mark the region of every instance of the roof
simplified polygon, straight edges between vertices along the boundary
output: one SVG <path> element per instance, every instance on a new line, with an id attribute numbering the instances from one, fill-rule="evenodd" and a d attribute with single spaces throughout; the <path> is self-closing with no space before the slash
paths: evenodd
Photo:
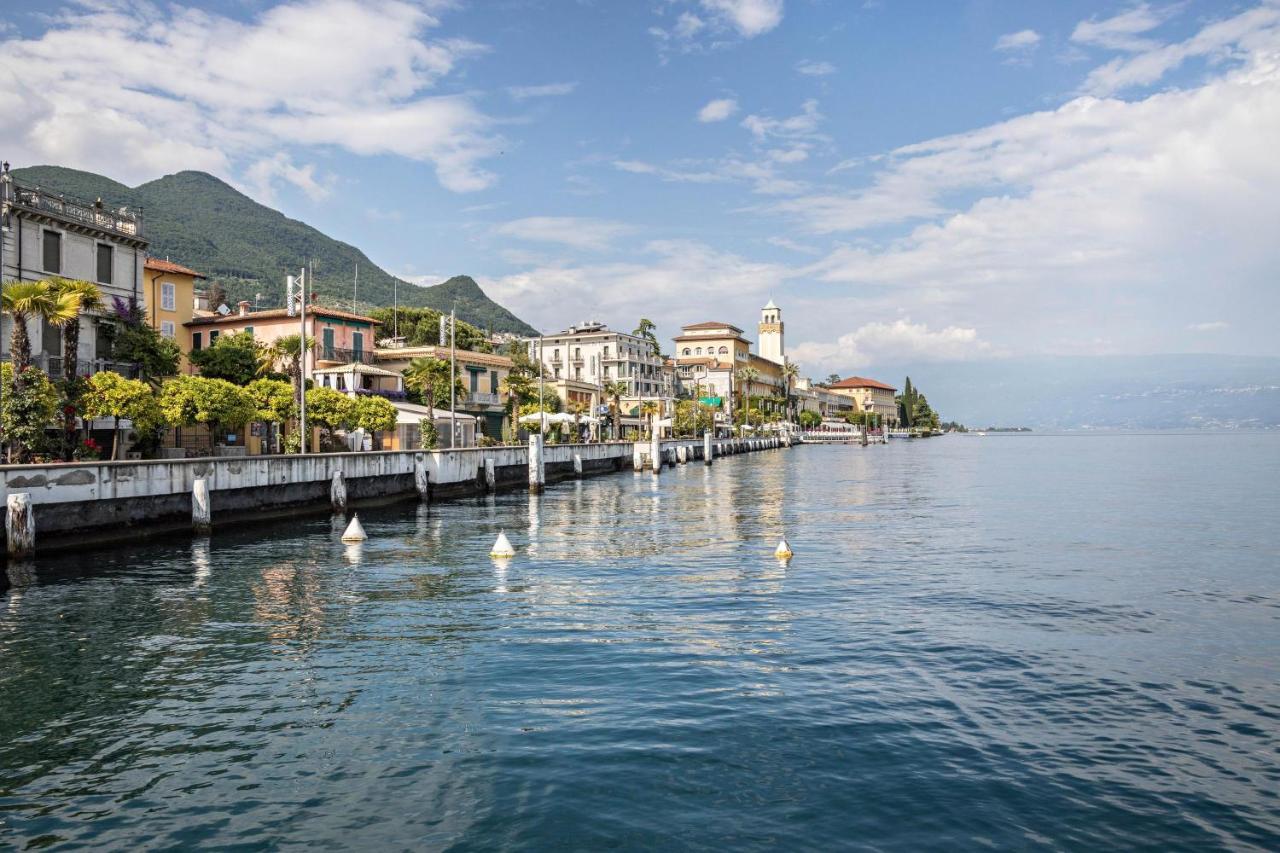
<path id="1" fill-rule="evenodd" d="M 149 257 L 144 261 L 144 268 L 169 273 L 183 275 L 187 275 L 202 279 L 207 279 L 207 276 L 179 264 L 166 260 Z"/>
<path id="2" fill-rule="evenodd" d="M 673 338 L 676 343 L 687 342 L 704 343 L 708 341 L 715 341 L 730 338 L 749 344 L 752 343 L 740 334 L 716 335 L 698 335 L 688 336 L 684 335 Z"/>
<path id="3" fill-rule="evenodd" d="M 335 374 L 354 373 L 364 375 L 394 377 L 399 378 L 401 374 L 386 369 L 363 363 L 351 363 L 343 365 L 312 370 L 312 374 Z"/>
<path id="4" fill-rule="evenodd" d="M 836 389 L 870 388 L 883 390 L 896 391 L 895 387 L 880 382 L 869 378 L 853 376 L 839 381 L 828 386 L 829 388 Z"/>
<path id="5" fill-rule="evenodd" d="M 234 311 L 226 315 L 215 315 L 204 317 L 196 317 L 183 325 L 205 325 L 266 319 L 274 319 L 290 317 L 286 308 L 275 308 L 250 312 L 244 315 Z M 336 309 L 319 306 L 307 306 L 308 315 L 362 321 L 370 325 L 382 325 L 379 321 L 369 317 Z M 296 315 L 290 319 L 297 319 Z"/>
<path id="6" fill-rule="evenodd" d="M 680 327 L 685 331 L 692 330 L 703 330 L 724 328 L 741 333 L 743 330 L 729 323 L 713 322 L 701 322 Z"/>
<path id="7" fill-rule="evenodd" d="M 771 310 L 769 309 L 777 310 L 777 306 L 771 298 L 766 305 L 763 310 Z"/>
<path id="8" fill-rule="evenodd" d="M 434 421 L 454 417 L 458 422 L 477 421 L 474 416 L 459 412 L 451 414 L 449 410 L 435 408 L 429 409 L 425 406 L 399 401 L 390 401 L 397 410 L 397 424 L 404 425 L 417 425 L 420 419 L 430 413 Z"/>
<path id="9" fill-rule="evenodd" d="M 449 347 L 439 347 L 435 345 L 420 345 L 418 346 L 390 347 L 379 347 L 374 350 L 375 360 L 382 362 L 393 362 L 411 360 L 417 357 L 426 356 L 448 359 L 450 355 Z M 457 354 L 459 361 L 509 368 L 514 364 L 510 358 L 499 353 L 488 353 L 471 350 L 458 349 Z"/>

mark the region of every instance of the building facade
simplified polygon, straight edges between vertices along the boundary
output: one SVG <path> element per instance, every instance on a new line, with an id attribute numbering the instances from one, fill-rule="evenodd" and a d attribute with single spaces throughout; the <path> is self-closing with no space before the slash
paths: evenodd
<path id="1" fill-rule="evenodd" d="M 502 389 L 512 367 L 511 359 L 501 354 L 456 350 L 457 373 L 463 384 L 464 394 L 457 404 L 457 411 L 473 416 L 483 434 L 495 439 L 500 439 L 508 422 L 506 408 L 509 399 Z M 374 355 L 377 365 L 402 375 L 415 358 L 432 358 L 450 361 L 449 347 L 427 346 L 391 346 L 376 348 Z"/>
<path id="2" fill-rule="evenodd" d="M 844 379 L 828 386 L 830 391 L 846 397 L 853 402 L 855 411 L 864 412 L 871 412 L 879 416 L 882 423 L 890 427 L 897 427 L 899 420 L 894 387 L 869 378 L 855 376 Z"/>
<path id="3" fill-rule="evenodd" d="M 190 321 L 204 312 L 199 311 L 204 294 L 197 289 L 196 281 L 206 278 L 202 274 L 176 263 L 155 258 L 147 258 L 144 263 L 144 281 L 143 290 L 147 323 L 163 337 L 174 340 L 182 353 L 179 371 L 192 374 L 194 370 L 187 357 L 192 347 Z"/>
<path id="4" fill-rule="evenodd" d="M 78 369 L 82 374 L 123 367 L 111 362 L 110 343 L 118 305 L 138 306 L 144 303 L 143 280 L 148 241 L 145 237 L 141 212 L 68 197 L 41 187 L 23 185 L 10 174 L 7 163 L 0 167 L 0 281 L 34 281 L 56 277 L 94 282 L 102 292 L 104 308 L 80 317 Z M 62 373 L 62 330 L 36 320 L 27 325 L 34 363 L 47 371 Z M 7 357 L 12 334 L 12 317 L 0 318 L 0 351 Z"/>
<path id="5" fill-rule="evenodd" d="M 377 321 L 370 317 L 321 306 L 307 306 L 305 321 L 306 334 L 315 344 L 304 354 L 304 374 L 309 377 L 317 368 L 338 366 L 350 363 L 372 363 L 374 358 L 374 343 Z M 213 345 L 221 335 L 250 331 L 256 340 L 268 345 L 283 338 L 300 333 L 300 319 L 283 308 L 252 311 L 248 302 L 240 302 L 236 310 L 227 315 L 217 314 L 196 316 L 184 324 L 189 330 L 192 352 Z"/>

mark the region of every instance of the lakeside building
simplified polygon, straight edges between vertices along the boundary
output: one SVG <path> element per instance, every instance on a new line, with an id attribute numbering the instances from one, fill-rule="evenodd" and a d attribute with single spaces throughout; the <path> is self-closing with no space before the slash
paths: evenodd
<path id="1" fill-rule="evenodd" d="M 456 353 L 457 371 L 466 393 L 458 400 L 457 411 L 475 419 L 481 433 L 495 439 L 501 439 L 508 424 L 507 406 L 508 396 L 501 391 L 513 365 L 511 358 L 495 353 L 488 353 L 458 349 Z M 405 346 L 399 340 L 388 346 L 386 341 L 374 351 L 374 360 L 377 365 L 402 376 L 415 358 L 432 358 L 450 361 L 450 348 L 431 345 L 419 346 Z"/>
<path id="2" fill-rule="evenodd" d="M 380 323 L 370 317 L 317 305 L 308 305 L 306 311 L 306 335 L 316 342 L 304 355 L 304 375 L 309 377 L 317 369 L 353 363 L 372 363 L 375 327 Z M 195 316 L 184 324 L 190 331 L 192 352 L 213 345 L 221 335 L 249 331 L 257 341 L 268 344 L 300 332 L 300 318 L 283 307 L 252 311 L 249 302 L 241 301 L 233 313 Z"/>
<path id="3" fill-rule="evenodd" d="M 792 392 L 797 404 L 797 412 L 808 411 L 821 415 L 824 420 L 841 420 L 845 414 L 855 411 L 856 403 L 850 396 L 838 393 L 824 386 L 814 384 L 808 378 L 796 378 Z"/>
<path id="4" fill-rule="evenodd" d="M 144 263 L 144 281 L 143 292 L 146 322 L 162 336 L 175 341 L 181 351 L 180 372 L 190 374 L 196 372 L 187 357 L 192 348 L 191 320 L 206 313 L 202 308 L 207 301 L 204 293 L 196 288 L 196 281 L 207 279 L 203 274 L 171 261 L 148 257 Z"/>
<path id="5" fill-rule="evenodd" d="M 658 402 L 663 417 L 673 410 L 675 391 L 675 370 L 664 368 L 664 360 L 650 341 L 635 335 L 611 330 L 603 323 L 593 321 L 570 326 L 567 330 L 538 338 L 525 338 L 531 358 L 542 363 L 547 373 L 547 388 L 553 388 L 563 403 L 576 402 L 587 405 L 591 414 L 602 415 L 607 405 L 607 386 L 618 380 L 627 384 L 627 392 L 621 399 L 625 426 L 637 427 L 640 406 L 646 402 Z"/>
<path id="6" fill-rule="evenodd" d="M 118 300 L 131 307 L 143 304 L 143 270 L 149 243 L 145 235 L 141 211 L 104 205 L 101 199 L 89 202 L 16 181 L 5 162 L 0 168 L 0 281 L 38 281 L 56 276 L 94 282 L 102 291 L 104 308 L 81 316 L 77 370 L 83 375 L 107 369 L 133 376 L 135 366 L 111 362 L 112 327 L 116 322 L 113 301 Z M 62 330 L 41 321 L 31 321 L 28 328 L 33 364 L 52 375 L 63 374 Z M 0 317 L 0 357 L 8 359 L 8 343 L 12 338 L 12 317 Z"/>
<path id="7" fill-rule="evenodd" d="M 872 379 L 854 376 L 841 380 L 828 386 L 829 390 L 853 401 L 856 411 L 875 413 L 887 427 L 896 428 L 899 421 L 897 404 L 895 394 L 897 388 Z"/>
<path id="8" fill-rule="evenodd" d="M 675 370 L 687 392 L 705 398 L 720 398 L 722 421 L 730 423 L 738 406 L 751 406 L 771 415 L 784 414 L 786 392 L 784 326 L 780 309 L 771 300 L 762 310 L 758 327 L 760 354 L 751 351 L 752 342 L 745 338 L 741 328 L 725 322 L 709 321 L 682 326 L 680 335 L 675 338 Z"/>

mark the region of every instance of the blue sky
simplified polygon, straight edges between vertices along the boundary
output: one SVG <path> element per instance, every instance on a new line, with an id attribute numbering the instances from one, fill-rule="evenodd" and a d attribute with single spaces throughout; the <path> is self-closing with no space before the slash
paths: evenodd
<path id="1" fill-rule="evenodd" d="M 491 2 L 304 0 L 153 4 L 132 0 L 53 4 L 0 0 L 1 151 L 14 163 L 51 162 L 98 171 L 132 184 L 185 168 L 210 170 L 256 197 L 361 248 L 387 270 L 427 283 L 465 272 L 523 317 L 548 330 L 593 317 L 627 329 L 643 314 L 670 336 L 679 324 L 714 318 L 751 328 L 770 296 L 784 308 L 790 349 L 809 374 L 873 370 L 876 363 L 1054 353 L 1225 352 L 1280 355 L 1271 323 L 1279 308 L 1275 222 L 1280 221 L 1280 7 L 1271 2 L 862 2 L 858 0 L 682 0 Z"/>

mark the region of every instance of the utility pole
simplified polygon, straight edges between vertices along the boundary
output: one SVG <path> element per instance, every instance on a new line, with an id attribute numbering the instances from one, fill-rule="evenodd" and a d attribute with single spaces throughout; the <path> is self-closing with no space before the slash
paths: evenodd
<path id="1" fill-rule="evenodd" d="M 358 261 L 355 265 L 355 270 L 353 288 L 353 294 L 352 311 L 358 314 L 358 286 L 359 268 Z"/>
<path id="2" fill-rule="evenodd" d="M 457 448 L 456 410 L 456 306 L 450 313 L 450 343 L 451 353 L 450 366 L 451 370 L 450 377 L 450 410 L 451 448 Z"/>
<path id="3" fill-rule="evenodd" d="M 544 366 L 543 362 L 544 354 L 544 335 L 540 333 L 538 349 L 539 393 L 539 404 L 540 426 L 541 434 L 545 436 L 546 416 L 544 405 Z"/>
<path id="4" fill-rule="evenodd" d="M 298 299 L 299 303 L 300 337 L 299 342 L 300 357 L 299 362 L 299 418 L 300 440 L 299 455 L 306 455 L 308 441 L 306 415 L 305 387 L 307 358 L 306 335 L 306 287 L 309 276 L 309 266 L 300 271 Z"/>

